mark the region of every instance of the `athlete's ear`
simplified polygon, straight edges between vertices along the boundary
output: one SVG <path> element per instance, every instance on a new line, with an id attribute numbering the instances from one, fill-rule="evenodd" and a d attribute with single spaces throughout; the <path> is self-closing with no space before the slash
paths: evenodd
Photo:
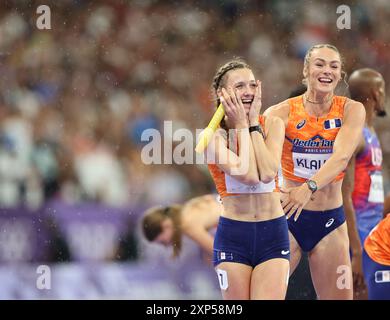
<path id="1" fill-rule="evenodd" d="M 380 95 L 379 88 L 374 88 L 373 86 L 370 90 L 370 99 L 373 99 L 374 103 L 375 101 L 375 106 L 379 105 L 380 103 Z"/>
<path id="2" fill-rule="evenodd" d="M 303 72 L 302 73 L 304 78 L 307 78 L 307 72 L 308 74 L 307 67 L 306 65 L 303 69 Z"/>
<path id="3" fill-rule="evenodd" d="M 222 96 L 222 92 L 221 87 L 217 89 L 217 96 L 218 98 Z"/>
<path id="4" fill-rule="evenodd" d="M 341 82 L 339 81 L 344 80 L 345 83 L 348 84 L 346 79 L 347 77 L 347 73 L 343 70 L 341 70 L 341 76 L 339 80 L 337 81 Z"/>

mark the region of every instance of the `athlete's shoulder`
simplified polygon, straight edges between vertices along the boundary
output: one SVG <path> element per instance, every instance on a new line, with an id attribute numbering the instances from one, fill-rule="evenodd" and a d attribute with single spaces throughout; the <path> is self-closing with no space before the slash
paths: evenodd
<path id="1" fill-rule="evenodd" d="M 275 128 L 284 128 L 284 122 L 279 116 L 269 115 L 266 117 L 265 118 L 265 125 L 268 129 L 272 127 Z"/>
<path id="2" fill-rule="evenodd" d="M 264 115 L 264 116 L 268 117 L 273 116 L 278 117 L 283 119 L 287 117 L 288 117 L 290 108 L 289 98 L 275 105 L 271 106 L 265 110 Z"/>
<path id="3" fill-rule="evenodd" d="M 365 114 L 365 109 L 364 105 L 360 102 L 349 98 L 346 98 L 345 104 L 344 109 L 345 107 L 345 112 L 361 112 Z"/>

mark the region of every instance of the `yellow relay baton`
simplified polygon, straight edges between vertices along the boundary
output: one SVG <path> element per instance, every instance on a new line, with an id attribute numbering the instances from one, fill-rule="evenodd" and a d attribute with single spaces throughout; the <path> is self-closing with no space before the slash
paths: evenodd
<path id="1" fill-rule="evenodd" d="M 225 114 L 225 112 L 222 104 L 219 104 L 219 105 L 208 125 L 202 133 L 199 141 L 195 149 L 196 153 L 203 153 L 204 150 L 208 145 L 212 137 Z"/>

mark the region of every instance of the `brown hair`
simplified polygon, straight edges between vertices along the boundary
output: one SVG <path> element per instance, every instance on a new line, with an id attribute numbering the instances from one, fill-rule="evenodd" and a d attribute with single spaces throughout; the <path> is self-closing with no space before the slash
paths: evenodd
<path id="1" fill-rule="evenodd" d="M 312 53 L 315 49 L 326 48 L 328 48 L 336 52 L 340 56 L 341 66 L 341 73 L 343 76 L 343 81 L 348 85 L 346 80 L 347 74 L 343 69 L 344 67 L 344 60 L 338 49 L 334 45 L 328 44 L 316 44 L 309 48 L 304 58 L 304 68 L 302 69 L 306 70 L 308 69 L 309 63 Z M 302 81 L 303 84 L 307 86 L 307 81 L 305 77 Z"/>
<path id="2" fill-rule="evenodd" d="M 181 214 L 182 205 L 172 205 L 165 207 L 154 207 L 147 210 L 143 218 L 142 223 L 143 234 L 148 241 L 154 241 L 162 231 L 162 222 L 168 218 L 172 219 L 174 230 L 172 241 L 173 249 L 173 257 L 176 258 L 180 254 L 182 246 Z"/>
<path id="3" fill-rule="evenodd" d="M 237 69 L 243 69 L 245 68 L 250 69 L 249 65 L 241 58 L 234 58 L 234 59 L 226 63 L 218 69 L 215 75 L 214 75 L 212 84 L 213 92 L 216 97 L 216 108 L 218 108 L 220 101 L 217 94 L 218 89 L 222 87 L 224 85 L 225 81 L 225 76 L 229 71 Z M 223 118 L 220 124 L 221 128 L 227 130 L 227 127 L 224 119 Z"/>

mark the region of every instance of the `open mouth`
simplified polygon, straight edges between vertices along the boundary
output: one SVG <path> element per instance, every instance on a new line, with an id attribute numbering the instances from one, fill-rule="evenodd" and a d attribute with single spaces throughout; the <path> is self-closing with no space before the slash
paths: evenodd
<path id="1" fill-rule="evenodd" d="M 332 79 L 324 77 L 320 77 L 319 79 L 318 77 L 318 81 L 321 83 L 327 84 L 331 84 L 333 81 Z"/>
<path id="2" fill-rule="evenodd" d="M 251 106 L 252 103 L 254 99 L 252 98 L 250 99 L 241 99 L 243 105 L 246 106 Z"/>

